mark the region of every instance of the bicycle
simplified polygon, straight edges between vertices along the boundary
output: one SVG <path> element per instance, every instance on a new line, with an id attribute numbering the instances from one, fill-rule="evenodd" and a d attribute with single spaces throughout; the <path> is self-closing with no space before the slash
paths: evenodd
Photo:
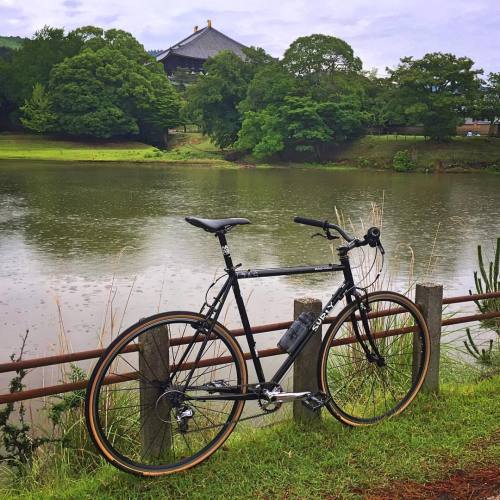
<path id="1" fill-rule="evenodd" d="M 400 413 L 413 401 L 423 382 L 429 365 L 430 342 L 427 326 L 417 306 L 405 296 L 390 291 L 369 293 L 355 285 L 348 254 L 354 248 L 369 246 L 384 254 L 379 228 L 370 228 L 362 239 L 356 239 L 339 226 L 328 222 L 296 217 L 294 222 L 322 229 L 319 235 L 331 240 L 342 238 L 346 242 L 337 248 L 340 263 L 282 268 L 243 270 L 233 263 L 226 237 L 228 231 L 251 222 L 244 218 L 210 219 L 187 217 L 187 222 L 217 236 L 223 254 L 226 280 L 212 301 L 208 303 L 208 294 L 218 281 L 211 284 L 200 312 L 177 311 L 161 313 L 141 320 L 124 331 L 110 344 L 96 364 L 88 384 L 85 409 L 88 431 L 98 450 L 106 460 L 124 471 L 145 476 L 163 475 L 185 470 L 205 460 L 224 443 L 240 419 L 246 401 L 256 401 L 263 410 L 257 416 L 275 411 L 288 401 L 299 400 L 314 412 L 323 407 L 344 424 L 351 426 L 371 425 Z M 239 286 L 239 280 L 324 272 L 342 272 L 345 280 L 332 295 L 320 314 L 302 313 L 277 343 L 287 356 L 274 375 L 266 380 Z M 343 297 L 347 303 L 327 330 L 322 341 L 318 365 L 318 392 L 285 392 L 279 384 L 310 338 L 318 332 L 326 317 Z M 234 295 L 250 353 L 244 354 L 240 345 L 218 319 L 231 289 Z M 252 361 L 257 381 L 249 384 L 246 358 Z"/>

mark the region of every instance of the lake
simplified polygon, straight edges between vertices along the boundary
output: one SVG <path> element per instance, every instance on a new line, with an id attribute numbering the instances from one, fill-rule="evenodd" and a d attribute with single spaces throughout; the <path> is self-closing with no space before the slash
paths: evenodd
<path id="1" fill-rule="evenodd" d="M 20 335 L 30 329 L 27 357 L 59 352 L 62 348 L 77 350 L 96 347 L 103 331 L 102 343 L 109 343 L 111 324 L 114 332 L 144 316 L 168 309 L 199 310 L 207 287 L 223 270 L 223 260 L 215 237 L 184 222 L 184 216 L 220 217 L 237 216 L 250 218 L 252 225 L 238 227 L 227 236 L 234 260 L 245 268 L 283 266 L 332 262 L 334 258 L 326 240 L 311 237 L 315 229 L 292 223 L 293 215 L 336 221 L 335 208 L 353 223 L 355 232 L 361 237 L 360 220 L 368 222 L 373 203 L 383 207 L 382 240 L 387 251 L 386 264 L 393 289 L 404 290 L 411 279 L 425 279 L 445 284 L 445 295 L 465 294 L 473 285 L 477 243 L 492 251 L 495 239 L 500 233 L 500 176 L 484 174 L 402 174 L 364 170 L 337 170 L 302 168 L 226 168 L 124 164 L 64 164 L 9 161 L 0 163 L 0 321 L 2 336 L 0 356 L 4 359 L 20 345 Z M 320 275 L 270 278 L 242 282 L 252 324 L 291 319 L 293 298 L 306 295 L 326 299 L 342 276 Z M 232 302 L 222 318 L 230 326 L 239 326 Z M 259 338 L 260 345 L 275 345 L 278 333 Z M 373 253 L 365 251 L 365 268 Z"/>

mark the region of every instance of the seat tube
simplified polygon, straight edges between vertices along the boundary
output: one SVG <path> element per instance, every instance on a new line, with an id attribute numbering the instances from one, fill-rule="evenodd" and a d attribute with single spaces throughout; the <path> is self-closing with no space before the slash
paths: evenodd
<path id="1" fill-rule="evenodd" d="M 226 271 L 228 272 L 229 276 L 233 278 L 232 285 L 235 298 L 249 348 L 251 356 L 253 360 L 258 380 L 262 383 L 265 379 L 261 363 L 257 353 L 255 340 L 254 340 L 244 302 L 240 290 L 238 281 L 224 232 L 221 231 L 217 233 L 226 265 Z"/>

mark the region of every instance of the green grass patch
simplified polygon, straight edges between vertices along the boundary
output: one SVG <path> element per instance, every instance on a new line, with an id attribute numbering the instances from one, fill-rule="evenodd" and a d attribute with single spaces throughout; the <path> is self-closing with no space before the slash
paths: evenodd
<path id="1" fill-rule="evenodd" d="M 113 141 L 72 141 L 28 134 L 15 134 L 5 133 L 0 135 L 0 159 L 13 160 L 13 159 L 63 161 L 132 162 L 195 163 L 215 163 L 219 164 L 228 163 L 223 160 L 222 154 L 206 139 L 199 134 L 172 134 L 170 148 L 166 151 L 162 151 L 152 146 L 140 142 L 128 141 L 119 142 Z"/>
<path id="2" fill-rule="evenodd" d="M 500 138 L 490 137 L 456 137 L 447 142 L 438 143 L 428 140 L 421 136 L 366 136 L 340 148 L 335 155 L 335 161 L 355 164 L 361 167 L 392 168 L 394 157 L 399 151 L 408 151 L 411 155 L 417 170 L 459 171 L 483 169 L 488 170 L 500 170 Z"/>
<path id="3" fill-rule="evenodd" d="M 137 161 L 143 159 L 146 153 L 155 151 L 153 147 L 137 142 L 82 142 L 53 139 L 42 136 L 19 134 L 0 134 L 0 159 L 22 159 L 45 160 L 76 161 Z"/>
<path id="4" fill-rule="evenodd" d="M 242 423 L 223 448 L 205 463 L 185 473 L 156 479 L 140 479 L 120 472 L 108 465 L 102 465 L 92 471 L 72 471 L 62 464 L 38 465 L 39 470 L 0 491 L 0 496 L 11 498 L 186 498 L 194 499 L 237 498 L 356 498 L 355 490 L 386 486 L 395 480 L 423 482 L 442 478 L 459 469 L 500 463 L 499 403 L 500 375 L 469 384 L 445 384 L 439 396 L 421 394 L 403 415 L 374 427 L 354 429 L 344 427 L 325 413 L 322 423 L 313 428 L 303 429 L 289 421 L 266 428 L 254 428 Z"/>

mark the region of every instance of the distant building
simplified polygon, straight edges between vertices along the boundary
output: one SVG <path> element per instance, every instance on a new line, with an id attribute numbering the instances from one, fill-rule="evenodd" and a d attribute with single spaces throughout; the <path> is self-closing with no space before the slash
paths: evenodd
<path id="1" fill-rule="evenodd" d="M 171 78 L 175 71 L 181 68 L 189 71 L 193 73 L 198 73 L 202 72 L 204 62 L 210 57 L 214 56 L 222 51 L 227 50 L 232 52 L 241 58 L 245 57 L 243 50 L 245 46 L 213 28 L 210 20 L 207 20 L 207 26 L 201 29 L 195 26 L 194 31 L 191 35 L 174 45 L 156 55 L 157 61 L 163 64 L 166 74 Z"/>
<path id="2" fill-rule="evenodd" d="M 457 126 L 457 135 L 468 135 L 470 132 L 473 135 L 481 135 L 500 136 L 500 124 L 496 123 L 491 124 L 489 120 L 475 120 L 470 118 L 466 118 L 463 125 Z"/>

